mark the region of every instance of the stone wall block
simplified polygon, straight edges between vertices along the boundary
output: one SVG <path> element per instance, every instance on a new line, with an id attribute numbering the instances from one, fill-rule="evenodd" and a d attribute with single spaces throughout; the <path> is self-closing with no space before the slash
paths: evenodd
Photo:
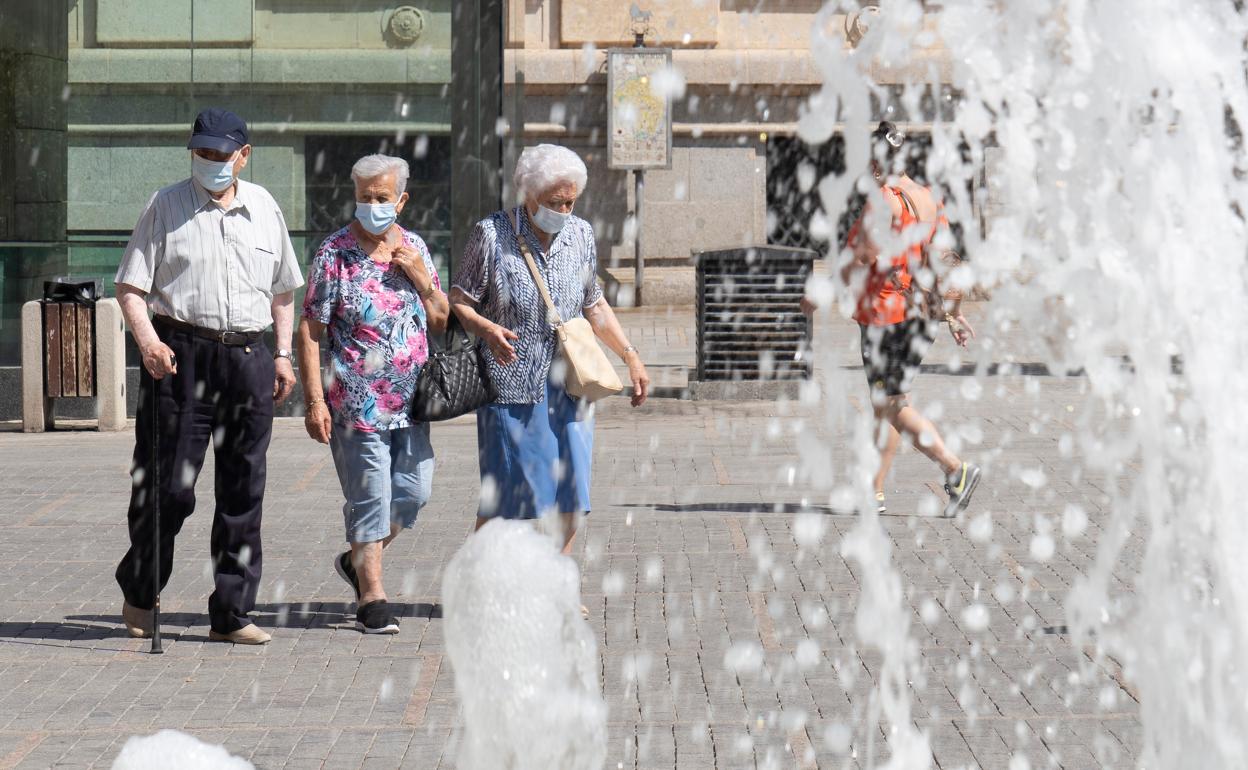
<path id="1" fill-rule="evenodd" d="M 818 85 L 823 81 L 812 56 L 808 50 L 749 50 L 745 54 L 747 64 L 748 82 L 753 84 L 768 83 L 791 85 Z"/>
<path id="2" fill-rule="evenodd" d="M 766 49 L 810 49 L 813 19 L 824 4 L 824 0 L 797 0 L 793 2 L 779 3 L 774 2 L 739 4 L 735 10 L 721 9 L 718 41 L 721 48 Z M 838 17 L 836 31 L 842 29 Z"/>
<path id="3" fill-rule="evenodd" d="M 672 169 L 647 170 L 645 176 L 644 196 L 646 204 L 653 202 L 675 202 L 690 200 L 690 180 L 691 156 L 697 152 L 694 148 L 677 146 L 672 148 Z M 630 188 L 630 206 L 633 205 Z"/>
<path id="4" fill-rule="evenodd" d="M 573 83 L 577 70 L 575 59 L 578 52 L 533 52 L 517 49 L 508 49 L 504 54 L 505 59 L 504 70 L 508 82 L 515 82 L 511 75 L 513 67 L 523 72 L 526 83 Z"/>
<path id="5" fill-rule="evenodd" d="M 302 230 L 306 225 L 306 206 L 304 148 L 303 136 L 284 136 L 253 140 L 253 153 L 245 175 L 248 180 L 265 187 L 277 202 L 286 220 L 288 229 Z M 344 176 L 349 169 L 342 169 Z"/>
<path id="6" fill-rule="evenodd" d="M 108 52 L 108 83 L 160 83 L 181 84 L 191 82 L 192 68 L 191 50 L 187 49 L 168 50 L 150 49 L 128 49 Z"/>
<path id="7" fill-rule="evenodd" d="M 13 66 L 13 108 L 15 125 L 20 128 L 64 130 L 67 116 L 66 102 L 63 96 L 68 73 L 66 61 L 33 55 L 18 57 Z"/>
<path id="8" fill-rule="evenodd" d="M 632 45 L 633 40 L 629 10 L 631 4 L 617 0 L 562 0 L 560 11 L 560 37 L 563 45 L 579 47 L 588 42 L 600 46 Z M 718 42 L 720 15 L 720 3 L 703 0 L 650 0 L 640 5 L 651 14 L 649 26 L 653 33 L 647 40 L 655 44 L 681 44 L 685 35 L 690 36 L 687 44 L 712 45 Z"/>
<path id="9" fill-rule="evenodd" d="M 120 137 L 113 139 L 76 137 L 68 152 L 69 175 L 75 187 L 71 209 L 71 229 L 107 229 L 128 231 L 133 227 L 143 208 L 156 190 L 190 176 L 189 154 L 185 147 L 185 136 L 148 138 Z"/>
<path id="10" fill-rule="evenodd" d="M 405 55 L 407 75 L 406 79 L 408 83 L 419 83 L 442 84 L 449 83 L 451 78 L 451 64 L 449 51 L 436 49 L 430 51 L 422 48 L 408 49 Z"/>
<path id="11" fill-rule="evenodd" d="M 69 5 L 68 0 L 3 0 L 0 4 L 0 51 L 41 56 L 63 60 L 67 57 Z"/>
<path id="12" fill-rule="evenodd" d="M 66 201 L 66 136 L 64 131 L 36 129 L 15 129 L 13 133 L 15 150 L 13 183 L 15 203 L 29 203 Z"/>
<path id="13" fill-rule="evenodd" d="M 27 203 L 15 202 L 12 226 L 13 238 L 22 241 L 57 241 L 65 238 L 66 228 L 66 203 L 62 200 L 55 202 L 39 202 Z"/>
<path id="14" fill-rule="evenodd" d="M 689 201 L 696 203 L 719 201 L 740 201 L 748 205 L 753 206 L 755 189 L 765 183 L 764 175 L 756 171 L 754 147 L 731 148 L 725 147 L 702 147 L 692 152 L 689 173 Z"/>
<path id="15" fill-rule="evenodd" d="M 106 46 L 206 43 L 215 44 L 227 43 L 248 44 L 252 43 L 252 0 L 212 0 L 208 2 L 185 0 L 96 0 L 95 31 L 98 42 Z M 67 20 L 63 15 L 60 21 L 63 28 Z"/>
<path id="16" fill-rule="evenodd" d="M 643 246 L 644 256 L 648 258 L 674 257 L 687 259 L 694 250 L 737 247 L 765 242 L 765 235 L 754 228 L 753 199 L 747 198 L 736 202 L 696 203 L 650 203 L 644 213 Z"/>
<path id="17" fill-rule="evenodd" d="M 255 81 L 269 83 L 387 83 L 402 84 L 407 82 L 408 63 L 405 56 L 390 50 L 373 51 L 369 50 L 307 50 L 299 51 L 287 50 L 283 51 L 256 51 L 253 57 Z"/>
<path id="18" fill-rule="evenodd" d="M 745 51 L 710 51 L 698 50 L 684 51 L 678 50 L 673 53 L 673 66 L 683 74 L 687 82 L 705 86 L 712 85 L 727 85 L 747 82 L 748 69 Z"/>
<path id="19" fill-rule="evenodd" d="M 252 69 L 253 51 L 245 48 L 222 49 L 196 48 L 190 54 L 196 83 L 216 83 L 237 84 L 250 82 Z M 170 53 L 175 57 L 180 57 L 184 54 L 178 50 Z"/>

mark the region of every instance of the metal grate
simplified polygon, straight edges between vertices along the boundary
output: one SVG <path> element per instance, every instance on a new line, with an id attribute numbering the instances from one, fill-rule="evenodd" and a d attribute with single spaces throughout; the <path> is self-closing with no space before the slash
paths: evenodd
<path id="1" fill-rule="evenodd" d="M 723 380 L 793 380 L 810 377 L 809 357 L 804 354 L 810 332 L 809 320 L 800 312 L 800 303 L 813 262 L 815 252 L 805 249 L 767 246 L 697 252 L 693 254 L 697 267 L 698 379 L 702 381 Z"/>

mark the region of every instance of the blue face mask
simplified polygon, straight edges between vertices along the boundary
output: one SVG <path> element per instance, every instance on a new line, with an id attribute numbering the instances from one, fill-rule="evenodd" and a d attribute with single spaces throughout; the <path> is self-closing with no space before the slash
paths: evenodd
<path id="1" fill-rule="evenodd" d="M 565 225 L 571 214 L 560 213 L 540 205 L 537 211 L 532 217 L 534 224 L 544 232 L 553 235 L 558 233 Z"/>
<path id="2" fill-rule="evenodd" d="M 210 161 L 201 157 L 196 153 L 192 153 L 192 172 L 195 179 L 207 190 L 211 192 L 221 192 L 234 183 L 234 160 L 223 162 Z"/>
<path id="3" fill-rule="evenodd" d="M 355 216 L 365 230 L 374 235 L 379 235 L 387 230 L 397 219 L 396 203 L 379 203 L 373 204 L 357 202 Z"/>

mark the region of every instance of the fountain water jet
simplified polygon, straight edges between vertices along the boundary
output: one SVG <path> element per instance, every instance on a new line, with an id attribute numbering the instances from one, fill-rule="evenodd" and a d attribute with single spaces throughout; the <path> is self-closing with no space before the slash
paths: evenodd
<path id="1" fill-rule="evenodd" d="M 1108 475 L 1109 510 L 1095 563 L 1065 604 L 1076 647 L 1090 643 L 1123 664 L 1124 676 L 1139 688 L 1144 734 L 1143 766 L 1240 768 L 1248 759 L 1242 727 L 1248 720 L 1243 678 L 1248 666 L 1248 528 L 1237 486 L 1248 467 L 1248 436 L 1243 429 L 1242 404 L 1248 403 L 1248 283 L 1246 279 L 1248 176 L 1240 127 L 1248 125 L 1245 52 L 1248 24 L 1242 2 L 1156 0 L 1130 5 L 1064 0 L 1018 3 L 949 0 L 936 16 L 959 93 L 953 121 L 934 125 L 926 176 L 951 190 L 949 209 L 962 222 L 976 221 L 968 187 L 986 165 L 999 204 L 985 236 L 966 228 L 974 281 L 993 290 L 988 312 L 994 323 L 1022 324 L 1044 346 L 1050 371 L 1084 370 L 1091 396 L 1078 419 L 1085 462 Z M 866 164 L 873 96 L 890 101 L 871 76 L 882 70 L 904 73 L 898 108 L 918 116 L 925 87 L 939 94 L 941 78 L 923 54 L 923 7 L 913 0 L 886 0 L 856 50 L 845 49 L 827 8 L 813 46 L 826 83 L 802 119 L 801 136 L 816 144 L 844 125 L 849 175 L 824 179 L 818 187 L 830 222 Z M 887 568 L 888 544 L 876 518 L 866 514 L 843 551 L 866 566 L 857 624 L 859 639 L 884 651 L 885 675 L 876 700 L 894 731 L 892 767 L 919 767 L 928 764 L 898 677 L 916 666 L 904 624 L 886 625 L 902 608 L 897 572 Z M 1111 577 L 1131 532 L 1145 533 L 1146 550 L 1133 597 L 1113 596 Z M 865 478 L 875 456 L 860 420 L 854 490 L 869 512 Z M 995 330 L 984 328 L 981 337 L 991 349 Z M 967 270 L 954 278 L 966 287 L 973 277 Z M 829 421 L 845 419 L 829 406 Z"/>
<path id="2" fill-rule="evenodd" d="M 446 566 L 443 593 L 447 653 L 454 670 L 456 691 L 462 705 L 465 726 L 457 765 L 474 770 L 548 770 L 552 768 L 601 768 L 606 757 L 606 706 L 600 693 L 597 649 L 591 629 L 580 613 L 579 571 L 572 560 L 559 554 L 553 539 L 524 521 L 493 520 L 468 539 Z"/>

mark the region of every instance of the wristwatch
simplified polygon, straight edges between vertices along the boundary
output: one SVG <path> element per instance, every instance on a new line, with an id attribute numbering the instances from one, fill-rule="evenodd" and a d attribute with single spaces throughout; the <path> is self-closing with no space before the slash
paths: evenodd
<path id="1" fill-rule="evenodd" d="M 274 352 L 273 356 L 276 360 L 276 358 L 284 358 L 293 363 L 293 355 L 291 350 L 287 349 L 279 349 Z"/>
<path id="2" fill-rule="evenodd" d="M 631 344 L 623 349 L 622 357 L 625 356 L 630 352 L 635 352 L 633 353 L 639 352 L 637 348 Z"/>

